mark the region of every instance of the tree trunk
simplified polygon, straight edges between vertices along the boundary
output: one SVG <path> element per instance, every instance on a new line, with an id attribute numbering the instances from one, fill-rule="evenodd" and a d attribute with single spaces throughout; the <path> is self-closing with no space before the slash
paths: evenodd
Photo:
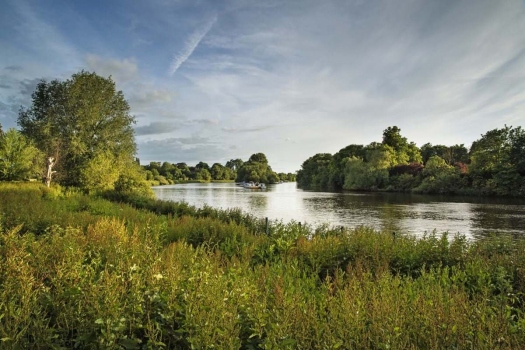
<path id="1" fill-rule="evenodd" d="M 48 157 L 47 162 L 47 172 L 45 177 L 44 178 L 44 182 L 48 188 L 49 187 L 50 187 L 51 180 L 52 178 L 52 174 L 56 172 L 57 171 L 53 171 L 52 169 L 55 164 L 55 158 L 53 157 Z"/>

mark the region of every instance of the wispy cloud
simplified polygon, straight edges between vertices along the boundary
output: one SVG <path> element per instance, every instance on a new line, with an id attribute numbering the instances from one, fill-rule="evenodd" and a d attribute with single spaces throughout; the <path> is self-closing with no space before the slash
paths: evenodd
<path id="1" fill-rule="evenodd" d="M 104 76 L 112 75 L 128 101 L 137 121 L 139 156 L 142 160 L 185 161 L 190 164 L 232 158 L 246 159 L 253 153 L 264 152 L 276 170 L 295 171 L 311 154 L 337 151 L 351 143 L 365 144 L 380 140 L 382 131 L 391 124 L 400 127 L 404 136 L 420 145 L 429 142 L 436 144 L 470 143 L 488 130 L 505 125 L 522 125 L 525 111 L 525 3 L 521 0 L 402 1 L 278 0 L 255 1 L 251 0 L 158 0 L 130 2 L 125 8 L 92 6 L 66 1 L 49 16 L 49 1 L 3 0 L 0 15 L 0 74 L 0 119 L 4 128 L 15 126 L 19 105 L 28 106 L 37 79 L 65 79 L 80 69 L 94 70 Z"/>
<path id="2" fill-rule="evenodd" d="M 138 77 L 138 67 L 136 61 L 132 58 L 130 59 L 126 58 L 121 60 L 113 58 L 108 59 L 92 54 L 88 54 L 85 58 L 85 62 L 88 67 L 104 77 L 111 76 L 119 83 L 127 82 Z"/>
<path id="3" fill-rule="evenodd" d="M 22 67 L 17 65 L 14 65 L 10 66 L 6 66 L 4 69 L 6 70 L 15 72 L 16 71 L 21 71 L 22 69 Z"/>
<path id="4" fill-rule="evenodd" d="M 259 126 L 261 127 L 245 128 L 227 127 L 223 127 L 222 130 L 226 132 L 233 133 L 240 133 L 257 132 L 262 131 L 273 128 L 273 126 Z"/>
<path id="5" fill-rule="evenodd" d="M 180 67 L 192 54 L 207 33 L 209 32 L 213 25 L 217 20 L 217 16 L 215 15 L 202 27 L 198 30 L 191 34 L 185 44 L 183 49 L 177 54 L 175 56 L 170 66 L 169 71 L 170 76 L 173 76 Z"/>
<path id="6" fill-rule="evenodd" d="M 135 132 L 137 136 L 152 135 L 170 133 L 180 128 L 179 126 L 174 123 L 164 122 L 153 122 L 148 125 L 136 127 Z"/>

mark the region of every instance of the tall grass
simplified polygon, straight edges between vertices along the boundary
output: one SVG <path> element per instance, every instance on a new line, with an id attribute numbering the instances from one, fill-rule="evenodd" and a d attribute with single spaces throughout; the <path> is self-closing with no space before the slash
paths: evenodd
<path id="1" fill-rule="evenodd" d="M 433 234 L 419 239 L 379 232 L 365 227 L 349 230 L 324 226 L 314 228 L 293 223 L 273 222 L 268 236 L 255 220 L 237 212 L 229 213 L 208 208 L 202 212 L 190 207 L 177 211 L 177 204 L 157 202 L 151 207 L 112 202 L 59 188 L 48 189 L 37 186 L 0 184 L 0 348 L 13 349 L 41 348 L 130 349 L 170 348 L 181 349 L 456 349 L 512 349 L 525 348 L 525 322 L 523 304 L 525 289 L 525 245 L 522 240 L 496 236 L 469 244 L 463 237 Z"/>

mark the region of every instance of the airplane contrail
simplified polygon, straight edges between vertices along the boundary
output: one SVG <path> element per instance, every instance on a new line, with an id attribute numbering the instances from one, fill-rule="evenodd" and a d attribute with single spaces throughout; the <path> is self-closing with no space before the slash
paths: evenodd
<path id="1" fill-rule="evenodd" d="M 206 23 L 206 25 L 201 28 L 190 35 L 185 44 L 183 49 L 179 53 L 175 55 L 170 66 L 169 71 L 170 76 L 173 76 L 180 67 L 192 54 L 206 34 L 207 34 L 213 25 L 217 20 L 217 16 L 214 16 L 211 20 Z"/>

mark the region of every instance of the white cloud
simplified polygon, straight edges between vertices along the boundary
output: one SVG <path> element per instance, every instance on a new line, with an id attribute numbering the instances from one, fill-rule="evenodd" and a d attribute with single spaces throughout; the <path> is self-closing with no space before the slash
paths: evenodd
<path id="1" fill-rule="evenodd" d="M 213 16 L 203 27 L 191 34 L 188 38 L 185 44 L 183 49 L 178 53 L 174 57 L 170 66 L 169 71 L 170 76 L 173 76 L 180 67 L 192 54 L 206 34 L 209 32 L 213 25 L 217 20 L 217 16 Z"/>
<path id="2" fill-rule="evenodd" d="M 161 134 L 170 133 L 176 130 L 180 129 L 180 126 L 175 123 L 167 122 L 151 122 L 150 124 L 142 126 L 135 127 L 135 132 L 137 136 L 150 135 L 156 135 Z"/>
<path id="3" fill-rule="evenodd" d="M 265 152 L 276 170 L 294 171 L 307 158 L 318 152 L 334 152 L 351 143 L 367 143 L 381 140 L 382 129 L 397 124 L 407 138 L 420 144 L 427 142 L 438 144 L 470 143 L 492 128 L 522 123 L 525 97 L 525 5 L 522 0 L 398 1 L 274 1 L 230 0 L 222 2 L 202 0 L 198 3 L 183 0 L 163 3 L 132 2 L 120 13 L 104 13 L 93 6 L 81 15 L 87 32 L 75 27 L 77 21 L 64 21 L 65 15 L 50 20 L 42 6 L 9 0 L 6 15 L 0 14 L 0 26 L 7 34 L 0 38 L 3 51 L 0 60 L 1 77 L 0 100 L 2 110 L 12 111 L 21 97 L 20 82 L 42 77 L 66 78 L 76 69 L 87 67 L 104 76 L 112 75 L 123 91 L 139 123 L 140 156 L 185 158 L 190 163 L 215 157 L 248 158 L 252 153 Z M 197 135 L 206 140 L 189 145 L 188 135 Z M 92 34 L 85 40 L 73 40 L 75 32 Z M 98 31 L 111 18 L 111 30 Z M 148 42 L 147 46 L 132 44 L 137 41 Z M 76 8 L 75 1 L 68 8 Z"/>

